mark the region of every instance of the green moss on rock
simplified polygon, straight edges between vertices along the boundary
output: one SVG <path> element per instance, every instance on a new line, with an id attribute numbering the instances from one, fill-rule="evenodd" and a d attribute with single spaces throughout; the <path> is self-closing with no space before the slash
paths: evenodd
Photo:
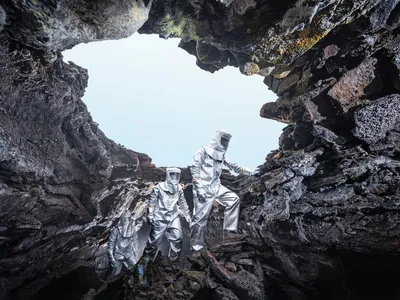
<path id="1" fill-rule="evenodd" d="M 198 41 L 199 37 L 196 33 L 196 25 L 192 19 L 183 15 L 179 16 L 173 17 L 169 14 L 167 14 L 163 21 L 162 35 L 169 37 L 171 36 L 180 38 L 185 41 L 192 40 Z"/>

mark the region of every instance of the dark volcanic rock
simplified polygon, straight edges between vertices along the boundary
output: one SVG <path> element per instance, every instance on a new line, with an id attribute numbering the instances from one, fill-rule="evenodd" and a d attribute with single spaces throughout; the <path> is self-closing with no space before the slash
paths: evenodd
<path id="1" fill-rule="evenodd" d="M 98 270 L 106 268 L 108 262 L 103 260 L 107 228 L 119 213 L 118 207 L 128 206 L 140 199 L 137 177 L 152 161 L 147 155 L 129 150 L 107 139 L 92 120 L 81 98 L 87 83 L 87 71 L 73 64 L 64 63 L 59 53 L 52 63 L 41 60 L 40 53 L 25 48 L 7 39 L 3 34 L 0 38 L 0 71 L 2 75 L 0 81 L 1 92 L 0 97 L 0 243 L 0 280 L 2 293 L 22 285 L 19 296 L 28 295 L 49 282 L 54 276 L 59 277 L 90 260 L 90 265 Z"/>
<path id="2" fill-rule="evenodd" d="M 356 111 L 354 117 L 356 126 L 354 132 L 355 136 L 369 143 L 375 142 L 385 137 L 387 133 L 393 130 L 397 124 L 400 124 L 400 97 L 399 93 L 394 95 L 390 95 L 380 99 L 376 100 L 369 105 Z"/>
<path id="3" fill-rule="evenodd" d="M 375 78 L 375 66 L 377 62 L 377 58 L 373 58 L 369 57 L 358 66 L 356 68 L 349 71 L 329 90 L 328 95 L 334 99 L 342 105 L 343 111 L 347 112 L 350 108 L 362 104 L 363 98 L 365 95 L 364 90 Z"/>
<path id="4" fill-rule="evenodd" d="M 225 5 L 217 1 L 178 1 L 174 0 L 162 1 L 155 0 L 154 6 L 149 15 L 149 20 L 138 32 L 145 33 L 156 33 L 166 38 L 171 37 L 180 37 L 186 42 L 192 41 L 199 45 L 207 44 L 214 49 L 212 56 L 216 57 L 216 49 L 220 52 L 219 57 L 225 56 L 230 58 L 223 63 L 208 58 L 208 52 L 188 52 L 197 56 L 198 61 L 211 65 L 218 69 L 228 65 L 238 64 L 242 73 L 247 75 L 258 74 L 266 76 L 272 72 L 279 78 L 285 77 L 289 71 L 286 68 L 283 72 L 281 66 L 290 64 L 330 33 L 342 25 L 347 24 L 361 17 L 371 21 L 374 25 L 374 29 L 384 26 L 391 13 L 395 8 L 396 1 L 382 1 L 382 5 L 378 5 L 380 1 L 295 1 L 260 1 L 244 0 L 228 1 Z M 370 11 L 368 18 L 362 16 Z M 382 15 L 387 18 L 381 20 Z"/>
<path id="5" fill-rule="evenodd" d="M 7 29 L 11 38 L 17 40 L 26 46 L 44 50 L 63 50 L 71 48 L 80 43 L 86 43 L 100 40 L 125 38 L 136 32 L 147 20 L 152 1 L 144 0 L 133 1 L 129 0 L 119 0 L 113 1 L 101 0 L 92 2 L 80 0 L 64 1 L 53 1 L 49 0 L 39 1 L 16 2 L 11 0 L 4 0 L 4 8 L 10 12 L 10 24 Z"/>
<path id="6" fill-rule="evenodd" d="M 398 0 L 367 1 L 251 0 L 215 1 L 211 0 L 97 1 L 19 1 L 4 0 L 0 4 L 0 299 L 63 297 L 69 299 L 216 299 L 398 299 L 399 256 L 400 152 L 399 94 L 400 88 L 399 28 L 400 4 Z M 159 258 L 150 268 L 150 288 L 137 289 L 134 278 L 126 275 L 105 283 L 108 261 L 105 253 L 109 228 L 123 210 L 147 199 L 153 183 L 164 179 L 164 169 L 152 167 L 149 156 L 126 149 L 107 139 L 92 120 L 81 98 L 88 81 L 87 71 L 73 63 L 63 63 L 60 51 L 81 43 L 105 39 L 120 39 L 136 32 L 155 33 L 164 38 L 181 37 L 180 47 L 197 58 L 196 64 L 205 71 L 214 72 L 226 66 L 236 66 L 242 74 L 264 76 L 264 83 L 279 96 L 276 102 L 266 103 L 261 109 L 260 116 L 287 123 L 279 142 L 279 149 L 269 154 L 256 177 L 236 177 L 224 174 L 223 183 L 241 196 L 240 230 L 248 234 L 248 239 L 239 243 L 221 244 L 223 207 L 215 205 L 208 224 L 208 250 L 197 257 L 188 257 L 172 264 L 165 258 Z M 191 181 L 189 170 L 182 169 L 183 184 Z M 191 205 L 191 187 L 188 183 L 185 192 Z"/>

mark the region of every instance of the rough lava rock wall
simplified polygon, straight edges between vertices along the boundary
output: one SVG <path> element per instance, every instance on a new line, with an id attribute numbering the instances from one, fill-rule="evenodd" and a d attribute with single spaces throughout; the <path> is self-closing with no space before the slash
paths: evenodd
<path id="1" fill-rule="evenodd" d="M 399 275 L 400 133 L 399 105 L 400 95 L 400 4 L 398 0 L 340 1 L 215 0 L 95 1 L 14 1 L 2 0 L 0 7 L 0 65 L 1 71 L 0 118 L 0 280 L 3 297 L 37 297 L 68 290 L 76 278 L 82 279 L 74 297 L 90 299 L 207 299 L 399 299 L 396 279 Z M 197 66 L 212 73 L 228 65 L 237 67 L 245 75 L 261 74 L 266 84 L 279 98 L 262 106 L 260 116 L 289 124 L 281 134 L 279 149 L 267 155 L 259 176 L 250 178 L 224 176 L 224 183 L 242 196 L 240 228 L 250 235 L 243 243 L 220 245 L 221 207 L 215 207 L 208 228 L 209 249 L 196 258 L 184 258 L 171 265 L 162 257 L 151 267 L 151 288 L 137 290 L 130 275 L 110 283 L 101 282 L 96 274 L 103 275 L 108 261 L 104 253 L 108 229 L 122 208 L 131 206 L 147 196 L 151 183 L 163 179 L 162 170 L 149 167 L 151 161 L 146 155 L 127 150 L 107 139 L 92 121 L 81 99 L 87 80 L 87 71 L 73 64 L 63 62 L 60 51 L 82 42 L 128 36 L 140 27 L 139 32 L 181 38 L 180 47 L 197 57 Z M 191 179 L 185 169 L 184 182 Z"/>
<path id="2" fill-rule="evenodd" d="M 1 3 L 7 11 L 6 30 L 0 33 L 0 212 L 0 299 L 7 296 L 12 299 L 27 298 L 55 278 L 63 276 L 80 266 L 88 266 L 100 272 L 107 268 L 108 262 L 104 254 L 108 227 L 120 213 L 120 208 L 136 204 L 145 188 L 143 177 L 152 160 L 147 155 L 128 150 L 106 138 L 91 117 L 81 99 L 88 82 L 88 74 L 86 70 L 72 63 L 63 62 L 59 46 L 70 44 L 73 37 L 55 36 L 54 24 L 57 20 L 53 18 L 45 20 L 54 22 L 47 27 L 42 23 L 38 34 L 33 26 L 43 19 L 48 4 L 56 5 L 56 2 L 31 2 L 27 1 L 10 8 L 11 3 Z M 39 35 L 54 34 L 47 45 L 38 43 Z M 75 37 L 73 31 L 67 31 L 69 24 L 63 31 Z M 58 6 L 59 13 L 66 10 Z M 123 25 L 128 27 L 127 23 L 121 18 Z M 79 42 L 89 41 L 80 37 Z M 88 28 L 78 27 L 84 31 Z"/>

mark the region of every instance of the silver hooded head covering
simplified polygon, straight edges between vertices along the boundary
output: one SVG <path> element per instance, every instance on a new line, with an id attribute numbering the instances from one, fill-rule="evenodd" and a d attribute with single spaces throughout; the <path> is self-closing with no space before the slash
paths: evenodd
<path id="1" fill-rule="evenodd" d="M 179 188 L 179 184 L 181 171 L 179 168 L 172 167 L 170 168 L 166 168 L 166 181 L 159 184 L 162 189 L 171 193 L 175 193 L 178 192 Z"/>
<path id="2" fill-rule="evenodd" d="M 215 137 L 211 140 L 208 146 L 204 147 L 208 155 L 209 155 L 214 159 L 220 161 L 224 160 L 225 156 L 225 153 L 228 147 L 229 143 L 230 140 L 232 136 L 228 133 L 222 130 L 217 130 L 219 131 L 216 131 Z"/>
<path id="3" fill-rule="evenodd" d="M 118 222 L 117 227 L 120 233 L 123 237 L 132 237 L 136 232 L 135 227 L 135 223 L 133 218 L 130 212 L 127 209 L 121 216 Z"/>

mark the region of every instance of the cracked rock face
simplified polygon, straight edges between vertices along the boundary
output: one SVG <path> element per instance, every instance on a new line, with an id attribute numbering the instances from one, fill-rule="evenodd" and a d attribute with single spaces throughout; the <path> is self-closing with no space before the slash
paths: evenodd
<path id="1" fill-rule="evenodd" d="M 2 75 L 0 81 L 1 90 L 0 99 L 0 246 L 0 284 L 2 293 L 21 287 L 18 293 L 10 297 L 27 296 L 49 282 L 81 265 L 89 265 L 100 270 L 108 264 L 104 262 L 105 234 L 110 224 L 120 212 L 118 208 L 123 206 L 128 207 L 140 198 L 139 184 L 146 182 L 137 178 L 144 171 L 152 160 L 146 155 L 129 150 L 107 139 L 92 120 L 81 98 L 87 83 L 88 76 L 86 70 L 73 64 L 65 64 L 60 53 L 50 62 L 45 60 L 43 53 L 25 48 L 3 35 L 0 39 L 0 68 Z"/>
<path id="2" fill-rule="evenodd" d="M 4 1 L 0 6 L 0 299 L 40 299 L 46 296 L 70 299 L 223 299 L 398 299 L 399 256 L 400 154 L 400 45 L 400 2 L 396 0 L 342 1 L 209 0 L 99 1 Z M 60 51 L 90 41 L 122 38 L 136 32 L 181 38 L 180 47 L 196 57 L 198 67 L 211 73 L 227 66 L 237 67 L 245 75 L 262 75 L 267 87 L 277 94 L 278 100 L 263 105 L 259 115 L 288 124 L 279 139 L 279 149 L 267 155 L 258 176 L 249 178 L 224 175 L 223 184 L 239 194 L 242 200 L 239 228 L 249 235 L 242 243 L 221 244 L 223 207 L 215 206 L 209 220 L 207 238 L 210 247 L 197 257 L 189 257 L 172 264 L 160 257 L 150 268 L 150 288 L 139 290 L 130 274 L 104 283 L 108 262 L 105 253 L 109 228 L 123 210 L 146 200 L 153 184 L 164 179 L 163 169 L 151 167 L 151 159 L 146 155 L 129 150 L 107 139 L 94 122 L 81 99 L 88 81 L 88 71 L 74 64 L 63 62 Z M 181 177 L 185 184 L 191 181 L 189 171 L 184 169 Z M 80 288 L 72 291 L 76 278 L 80 278 Z M 185 192 L 191 202 L 191 186 Z"/>

